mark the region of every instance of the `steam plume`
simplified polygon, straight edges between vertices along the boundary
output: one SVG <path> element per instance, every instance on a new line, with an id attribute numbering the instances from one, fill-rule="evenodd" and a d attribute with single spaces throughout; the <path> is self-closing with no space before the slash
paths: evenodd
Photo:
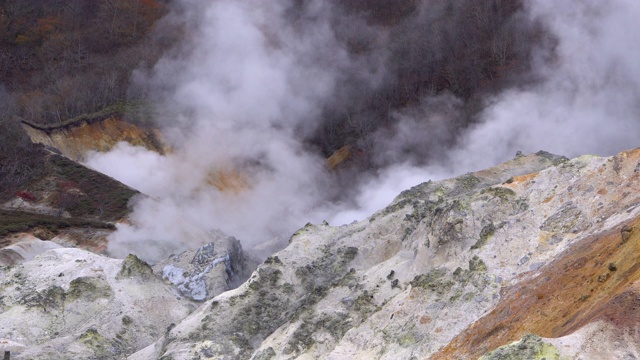
<path id="1" fill-rule="evenodd" d="M 480 98 L 457 96 L 443 89 L 420 90 L 417 101 L 389 101 L 380 106 L 379 95 L 390 89 L 400 92 L 406 65 L 421 69 L 437 60 L 446 38 L 436 26 L 448 3 L 460 10 L 466 1 L 435 2 L 425 1 L 408 2 L 414 6 L 397 8 L 403 24 L 394 27 L 375 17 L 375 1 L 345 8 L 327 1 L 296 1 L 244 2 L 225 0 L 203 2 L 183 0 L 168 22 L 184 23 L 189 40 L 158 63 L 151 74 L 138 74 L 138 83 L 163 106 L 158 117 L 174 150 L 165 157 L 123 144 L 109 154 L 93 154 L 88 164 L 150 195 L 137 203 L 132 217 L 137 226 L 123 226 L 110 238 L 110 252 L 121 257 L 137 246 L 142 255 L 152 262 L 182 248 L 201 245 L 207 237 L 193 229 L 220 229 L 241 239 L 247 248 L 281 247 L 290 233 L 307 222 L 328 220 L 336 225 L 361 219 L 384 206 L 403 189 L 427 180 L 447 177 L 493 165 L 512 157 L 516 151 L 532 152 L 542 149 L 568 156 L 589 152 L 605 155 L 636 145 L 640 110 L 640 46 L 631 34 L 637 34 L 640 5 L 631 0 L 555 2 L 551 1 L 528 1 L 520 18 L 523 28 L 537 21 L 557 41 L 550 45 L 542 41 L 534 50 L 521 52 L 530 58 L 534 69 L 505 83 L 504 90 Z M 346 123 L 353 134 L 365 134 L 356 143 L 370 155 L 373 169 L 346 191 L 336 190 L 335 176 L 326 170 L 323 154 L 308 143 L 316 133 L 343 130 Z M 433 29 L 432 38 L 416 39 L 411 26 Z M 324 137 L 327 148 L 338 148 L 347 140 Z M 414 38 L 399 51 L 394 41 L 410 34 Z M 422 57 L 407 58 L 405 49 L 423 49 Z M 469 119 L 469 102 L 477 102 L 482 109 Z"/>
<path id="2" fill-rule="evenodd" d="M 529 3 L 531 16 L 540 18 L 559 41 L 555 50 L 555 60 L 546 66 L 536 68 L 539 74 L 545 80 L 532 88 L 509 90 L 495 97 L 490 105 L 482 114 L 483 121 L 468 132 L 451 159 L 469 169 L 481 167 L 502 161 L 517 150 L 531 152 L 541 149 L 571 157 L 586 153 L 611 155 L 621 150 L 638 146 L 636 135 L 640 130 L 640 64 L 637 60 L 640 56 L 640 44 L 630 36 L 640 30 L 637 19 L 640 14 L 640 4 L 633 1 L 617 0 L 605 2 L 585 0 L 570 3 L 560 3 L 549 1 L 533 1 Z"/>
<path id="3" fill-rule="evenodd" d="M 423 146 L 428 147 L 434 131 L 439 132 L 457 118 L 458 114 L 453 107 L 447 113 L 447 125 L 428 126 L 434 116 L 442 116 L 443 112 L 437 109 L 417 118 L 413 116 L 402 116 L 396 127 L 395 136 L 385 137 L 385 156 L 395 158 L 397 163 L 360 189 L 356 202 L 361 206 L 339 213 L 338 218 L 353 217 L 361 219 L 375 211 L 407 187 L 405 182 L 388 180 L 414 178 L 417 183 L 428 179 L 437 180 L 488 167 L 507 160 L 520 151 L 528 153 L 544 150 L 571 157 L 583 154 L 612 155 L 622 150 L 639 146 L 637 136 L 640 132 L 640 55 L 640 45 L 631 34 L 637 34 L 640 30 L 637 19 L 640 14 L 640 2 L 621 0 L 604 2 L 583 0 L 569 3 L 560 3 L 552 1 L 531 1 L 526 3 L 527 16 L 532 20 L 539 20 L 547 31 L 556 38 L 554 49 L 538 48 L 533 54 L 534 76 L 542 80 L 534 84 L 524 83 L 485 99 L 485 108 L 478 116 L 478 121 L 463 131 L 454 146 L 439 148 L 439 155 L 424 166 L 416 167 L 414 159 L 409 155 L 404 162 L 397 156 L 418 139 L 423 139 Z M 552 60 L 545 59 L 551 53 Z"/>
<path id="4" fill-rule="evenodd" d="M 136 243 L 148 248 L 148 242 L 162 250 L 153 255 L 145 254 L 149 260 L 157 260 L 176 249 L 200 245 L 207 240 L 205 236 L 194 234 L 194 228 L 221 229 L 240 238 L 247 245 L 285 239 L 292 230 L 310 220 L 319 221 L 309 210 L 319 206 L 326 183 L 323 158 L 306 150 L 297 134 L 312 130 L 321 105 L 332 95 L 337 69 L 348 60 L 335 41 L 325 22 L 310 20 L 302 32 L 293 32 L 281 21 L 285 8 L 276 2 L 257 6 L 247 2 L 217 1 L 206 5 L 185 2 L 183 15 L 199 24 L 190 36 L 189 53 L 180 52 L 162 60 L 148 77 L 139 76 L 145 86 L 154 88 L 157 102 L 166 104 L 158 121 L 164 122 L 167 137 L 175 150 L 169 156 L 161 156 L 123 144 L 109 154 L 94 154 L 88 162 L 92 167 L 106 172 L 151 196 L 137 202 L 133 216 L 136 226 L 123 226 L 110 238 L 110 252 L 121 257 Z M 318 6 L 308 11 L 320 14 L 325 10 Z"/>

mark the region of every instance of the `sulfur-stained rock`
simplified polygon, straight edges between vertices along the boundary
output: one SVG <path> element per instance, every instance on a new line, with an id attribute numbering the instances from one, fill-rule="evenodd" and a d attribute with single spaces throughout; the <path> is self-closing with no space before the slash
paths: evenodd
<path id="1" fill-rule="evenodd" d="M 108 115 L 106 116 L 98 116 L 93 119 L 80 119 L 65 125 L 44 127 L 28 122 L 23 122 L 23 127 L 27 134 L 34 143 L 40 143 L 55 152 L 77 161 L 84 160 L 90 151 L 98 151 L 107 152 L 120 142 L 126 141 L 135 146 L 142 146 L 162 154 L 166 149 L 162 141 L 159 131 L 142 127 L 122 120 L 120 116 Z"/>
<path id="2" fill-rule="evenodd" d="M 521 340 L 499 348 L 479 358 L 478 360 L 554 360 L 561 360 L 558 350 L 553 345 L 546 343 L 538 336 L 531 334 L 526 334 Z"/>

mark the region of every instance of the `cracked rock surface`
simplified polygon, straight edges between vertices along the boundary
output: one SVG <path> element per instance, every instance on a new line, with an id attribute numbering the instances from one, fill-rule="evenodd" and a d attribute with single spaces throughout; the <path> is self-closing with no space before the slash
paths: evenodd
<path id="1" fill-rule="evenodd" d="M 402 193 L 389 206 L 361 222 L 338 227 L 309 224 L 294 234 L 286 248 L 267 259 L 241 287 L 214 297 L 152 344 L 129 359 L 424 359 L 462 359 L 493 358 L 501 353 L 538 358 L 615 358 L 636 353 L 639 340 L 630 335 L 639 322 L 618 313 L 628 313 L 637 306 L 634 281 L 640 274 L 635 258 L 640 246 L 637 223 L 640 200 L 638 167 L 640 151 L 634 150 L 608 158 L 585 156 L 570 160 L 543 152 L 515 159 L 490 169 L 443 181 L 424 183 Z M 617 336 L 631 341 L 617 341 L 616 353 L 597 336 L 610 339 Z"/>

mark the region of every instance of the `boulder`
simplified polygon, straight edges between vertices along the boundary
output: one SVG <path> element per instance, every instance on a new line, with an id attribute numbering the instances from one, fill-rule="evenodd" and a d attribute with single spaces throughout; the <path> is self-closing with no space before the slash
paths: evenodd
<path id="1" fill-rule="evenodd" d="M 210 231 L 209 236 L 211 242 L 195 250 L 189 250 L 177 255 L 172 255 L 166 260 L 154 265 L 155 272 L 172 284 L 179 290 L 181 294 L 192 300 L 199 301 L 207 300 L 237 285 L 247 277 L 245 275 L 250 265 L 244 255 L 240 242 L 235 238 L 216 231 Z"/>

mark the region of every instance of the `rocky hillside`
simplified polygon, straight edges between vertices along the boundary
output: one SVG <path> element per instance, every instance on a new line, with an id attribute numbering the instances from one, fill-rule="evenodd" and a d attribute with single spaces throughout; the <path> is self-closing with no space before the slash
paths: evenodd
<path id="1" fill-rule="evenodd" d="M 212 233 L 211 245 L 168 259 L 152 268 L 132 255 L 121 261 L 78 250 L 45 245 L 33 246 L 33 259 L 0 269 L 0 338 L 22 344 L 13 350 L 16 359 L 56 359 L 63 355 L 77 359 L 299 359 L 543 359 L 632 359 L 640 356 L 640 340 L 637 336 L 640 267 L 636 255 L 640 250 L 640 149 L 623 152 L 613 157 L 582 156 L 571 160 L 544 152 L 516 158 L 493 168 L 438 182 L 426 182 L 403 192 L 389 205 L 366 220 L 339 227 L 311 223 L 294 233 L 285 249 L 267 258 L 244 283 L 232 290 L 244 271 L 252 268 L 235 239 Z"/>

